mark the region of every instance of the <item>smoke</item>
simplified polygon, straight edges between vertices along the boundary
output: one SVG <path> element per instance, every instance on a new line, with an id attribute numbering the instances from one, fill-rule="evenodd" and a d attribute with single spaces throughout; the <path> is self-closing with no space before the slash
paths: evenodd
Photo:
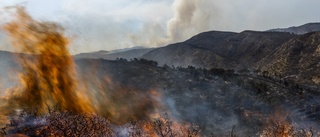
<path id="1" fill-rule="evenodd" d="M 104 68 L 103 63 L 99 62 L 99 60 L 95 60 L 89 61 L 81 60 L 81 63 L 77 63 L 79 68 L 78 70 L 78 74 L 87 74 L 78 76 L 79 82 L 79 87 L 87 92 L 91 100 L 91 103 L 97 114 L 105 116 L 114 124 L 125 124 L 133 120 L 143 120 L 151 118 L 152 116 L 157 110 L 162 108 L 160 101 L 160 94 L 156 90 L 142 89 L 131 87 L 128 83 L 127 85 L 114 83 L 108 75 L 110 74 L 105 72 L 107 70 L 101 70 L 101 68 Z M 89 65 L 91 68 L 84 67 Z"/>
<path id="2" fill-rule="evenodd" d="M 197 10 L 196 3 L 198 1 L 190 0 L 176 0 L 174 3 L 175 13 L 173 18 L 169 20 L 168 25 L 168 35 L 173 41 L 177 40 L 181 40 L 185 34 L 184 32 L 186 31 L 191 27 L 195 12 Z"/>
<path id="3" fill-rule="evenodd" d="M 198 33 L 212 29 L 216 25 L 212 22 L 219 17 L 217 15 L 218 11 L 215 6 L 214 1 L 198 0 L 175 0 L 172 6 L 174 13 L 173 17 L 167 21 L 166 28 L 161 26 L 160 24 L 156 22 L 150 23 L 146 23 L 141 30 L 138 35 L 131 35 L 131 39 L 134 45 L 152 46 L 162 46 L 168 44 L 185 40 Z M 146 33 L 149 37 L 145 38 L 141 35 L 145 35 Z"/>

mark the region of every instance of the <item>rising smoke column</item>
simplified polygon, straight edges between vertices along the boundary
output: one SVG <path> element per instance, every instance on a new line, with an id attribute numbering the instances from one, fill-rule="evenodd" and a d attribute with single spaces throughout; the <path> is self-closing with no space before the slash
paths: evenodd
<path id="1" fill-rule="evenodd" d="M 180 40 L 184 38 L 184 34 L 183 32 L 187 30 L 190 26 L 191 28 L 193 18 L 197 7 L 196 8 L 196 3 L 199 1 L 193 0 L 175 0 L 175 1 L 173 5 L 175 10 L 173 18 L 169 20 L 167 28 L 167 32 L 170 39 L 172 41 Z"/>
<path id="2" fill-rule="evenodd" d="M 90 105 L 83 96 L 76 88 L 77 83 L 75 79 L 74 63 L 70 54 L 69 53 L 67 48 L 69 41 L 63 34 L 63 28 L 54 23 L 48 22 L 41 22 L 33 20 L 25 11 L 23 7 L 16 7 L 16 19 L 3 26 L 3 29 L 7 32 L 11 42 L 17 52 L 24 53 L 19 55 L 18 59 L 22 66 L 23 71 L 20 78 L 22 86 L 12 89 L 8 98 L 9 105 L 7 109 L 12 108 L 28 109 L 37 108 L 39 113 L 43 113 L 47 111 L 47 106 L 53 106 L 57 105 L 61 110 L 68 110 L 81 113 L 82 112 L 91 112 L 92 110 Z"/>
<path id="3" fill-rule="evenodd" d="M 176 42 L 181 41 L 187 39 L 196 34 L 211 29 L 215 24 L 211 21 L 215 19 L 217 23 L 218 16 L 217 15 L 219 10 L 218 9 L 214 4 L 219 2 L 212 0 L 175 0 L 173 4 L 174 12 L 174 16 L 168 21 L 167 26 L 167 36 L 168 34 L 170 41 L 168 42 Z"/>
<path id="4" fill-rule="evenodd" d="M 215 5 L 216 1 L 200 0 L 174 0 L 172 6 L 174 14 L 173 17 L 168 20 L 165 29 L 161 28 L 160 24 L 155 22 L 151 23 L 146 23 L 143 27 L 142 31 L 137 35 L 132 35 L 131 39 L 134 45 L 152 46 L 163 46 L 167 44 L 183 41 L 195 35 L 204 31 L 207 31 L 211 29 L 215 26 L 214 20 L 219 20 L 217 15 L 219 10 Z"/>

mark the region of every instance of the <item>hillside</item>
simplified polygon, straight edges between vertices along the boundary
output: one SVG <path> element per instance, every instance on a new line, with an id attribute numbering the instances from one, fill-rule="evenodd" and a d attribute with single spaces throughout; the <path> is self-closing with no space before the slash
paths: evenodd
<path id="1" fill-rule="evenodd" d="M 77 69 L 77 78 L 81 86 L 89 87 L 92 91 L 91 93 L 97 97 L 97 101 L 107 103 L 105 107 L 106 116 L 111 123 L 118 122 L 119 118 L 125 122 L 129 122 L 132 117 L 138 120 L 145 120 L 146 116 L 143 112 L 152 108 L 157 107 L 157 113 L 163 113 L 167 112 L 176 120 L 191 123 L 199 126 L 202 136 L 229 136 L 231 131 L 236 126 L 234 134 L 241 136 L 254 136 L 261 133 L 265 128 L 274 128 L 283 124 L 289 124 L 299 129 L 306 129 L 310 127 L 315 131 L 319 130 L 317 126 L 319 123 L 319 106 L 317 99 L 319 96 L 318 91 L 290 81 L 286 83 L 280 80 L 254 73 L 237 73 L 231 70 L 217 69 L 202 69 L 193 67 L 181 68 L 159 67 L 156 62 L 142 59 L 137 59 L 130 61 L 123 59 L 112 61 L 100 59 L 80 59 L 75 62 Z M 63 131 L 63 129 L 47 129 L 46 123 L 40 124 L 30 128 L 30 124 L 23 123 L 19 123 L 22 125 L 8 125 L 6 133 L 27 133 L 32 136 L 34 130 L 43 131 L 49 130 Z M 275 122 L 273 118 L 277 113 L 281 113 L 280 118 L 284 118 L 285 121 Z M 120 126 L 116 124 L 108 127 L 118 129 L 129 125 L 127 124 Z M 63 119 L 66 121 L 74 116 L 67 115 Z M 33 116 L 25 122 L 30 123 L 30 119 L 34 120 Z M 61 115 L 58 113 L 53 113 L 52 116 Z M 157 106 L 153 106 L 154 101 L 155 98 Z M 149 93 L 150 90 L 156 93 Z"/>
<path id="2" fill-rule="evenodd" d="M 310 121 L 308 127 L 314 124 L 318 125 L 319 119 L 318 109 L 319 105 L 315 99 L 319 97 L 315 90 L 301 87 L 298 89 L 296 83 L 285 84 L 278 80 L 256 74 L 236 73 L 230 70 L 214 69 L 207 70 L 192 67 L 182 68 L 159 67 L 152 61 L 143 60 L 143 59 L 131 61 L 121 60 L 112 61 L 102 60 L 76 60 L 77 67 L 82 68 L 78 70 L 80 74 L 90 74 L 90 78 L 86 75 L 81 78 L 87 81 L 96 81 L 92 78 L 100 78 L 101 82 L 107 77 L 111 83 L 105 82 L 104 86 L 109 88 L 105 91 L 109 94 L 117 94 L 118 89 L 125 87 L 129 89 L 134 89 L 135 94 L 146 94 L 148 90 L 156 90 L 161 96 L 161 102 L 169 113 L 178 120 L 190 122 L 199 125 L 201 130 L 202 135 L 209 135 L 213 132 L 215 136 L 220 136 L 231 130 L 233 126 L 237 126 L 236 135 L 253 135 L 267 126 L 276 126 L 268 124 L 279 107 L 288 114 L 286 118 L 299 125 L 303 128 L 303 123 Z M 129 105 L 131 106 L 138 102 L 130 102 L 130 100 L 126 99 L 127 104 L 122 107 Z M 95 73 L 92 73 L 92 68 L 88 66 L 95 66 Z M 117 102 L 123 102 L 120 97 Z"/>
<path id="3" fill-rule="evenodd" d="M 198 67 L 210 68 L 214 67 L 231 68 L 247 68 L 252 66 L 263 58 L 282 44 L 297 35 L 286 33 L 271 32 L 267 32 L 245 31 L 240 33 L 224 32 L 210 31 L 212 32 L 207 32 L 201 33 L 183 42 L 169 45 L 165 47 L 158 48 L 151 51 L 141 57 L 149 60 L 153 60 L 157 61 L 161 65 L 166 64 L 170 66 L 172 65 L 177 66 L 184 66 L 192 65 Z"/>
<path id="4" fill-rule="evenodd" d="M 292 39 L 286 42 L 273 53 L 272 53 L 258 63 L 257 67 L 265 71 L 267 71 L 272 75 L 276 76 L 280 76 L 285 79 L 288 79 L 305 83 L 313 83 L 320 84 L 320 32 L 311 32 Z"/>

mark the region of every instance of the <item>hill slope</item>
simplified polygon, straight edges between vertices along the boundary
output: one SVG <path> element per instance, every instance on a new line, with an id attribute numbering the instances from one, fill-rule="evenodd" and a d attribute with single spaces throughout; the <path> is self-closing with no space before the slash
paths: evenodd
<path id="1" fill-rule="evenodd" d="M 245 31 L 240 33 L 224 32 L 210 31 L 212 32 L 207 32 L 201 33 L 183 42 L 169 45 L 165 47 L 155 49 L 142 56 L 142 58 L 153 60 L 157 61 L 160 65 L 166 64 L 170 66 L 172 65 L 177 66 L 185 66 L 192 65 L 198 67 L 210 68 L 214 67 L 233 68 L 243 68 L 252 67 L 255 63 L 259 61 L 282 44 L 297 35 L 286 33 L 271 32 L 267 32 Z"/>
<path id="2" fill-rule="evenodd" d="M 320 32 L 312 32 L 292 39 L 286 42 L 273 53 L 268 56 L 259 62 L 257 65 L 260 69 L 267 71 L 273 75 L 277 75 L 281 74 L 283 76 L 296 81 L 319 84 L 320 82 Z"/>
<path id="3" fill-rule="evenodd" d="M 79 74 L 84 74 L 83 79 L 90 81 L 96 81 L 87 76 L 92 72 L 91 66 L 95 66 L 96 73 L 94 78 L 100 78 L 102 82 L 107 75 L 108 81 L 112 81 L 112 84 L 102 83 L 106 86 L 116 90 L 120 87 L 126 87 L 130 89 L 136 89 L 136 94 L 144 94 L 151 89 L 157 90 L 161 95 L 161 101 L 175 118 L 199 125 L 202 134 L 208 136 L 212 133 L 216 136 L 222 136 L 226 131 L 231 130 L 233 126 L 237 126 L 237 134 L 244 136 L 252 136 L 265 127 L 274 113 L 277 113 L 277 108 L 287 111 L 288 115 L 284 113 L 280 115 L 286 115 L 286 118 L 296 124 L 301 125 L 309 121 L 308 126 L 316 127 L 319 123 L 319 106 L 318 102 L 319 94 L 315 91 L 297 88 L 294 86 L 287 86 L 274 79 L 268 79 L 258 75 L 238 74 L 226 71 L 214 70 L 216 69 L 209 70 L 191 67 L 185 68 L 177 68 L 159 67 L 144 60 L 127 61 L 123 60 L 110 61 L 104 60 L 77 60 L 76 63 L 79 68 Z M 126 105 L 132 105 L 136 102 L 131 102 Z M 105 90 L 112 95 L 112 91 Z"/>

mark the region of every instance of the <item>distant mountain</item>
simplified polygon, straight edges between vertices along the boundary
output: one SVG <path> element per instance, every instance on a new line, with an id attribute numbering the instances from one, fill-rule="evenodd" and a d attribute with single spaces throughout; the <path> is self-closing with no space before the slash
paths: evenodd
<path id="1" fill-rule="evenodd" d="M 240 33 L 226 32 L 211 31 L 207 32 L 201 33 L 183 42 L 179 43 L 171 44 L 167 46 L 155 49 L 142 56 L 142 58 L 157 61 L 160 66 L 166 64 L 169 66 L 180 66 L 184 67 L 191 66 L 206 68 L 222 68 L 238 70 L 242 69 L 257 70 L 265 73 L 270 76 L 305 84 L 320 84 L 320 32 L 313 32 L 301 35 L 284 32 L 269 32 L 246 31 Z"/>
<path id="2" fill-rule="evenodd" d="M 146 49 L 146 47 L 140 46 L 135 46 L 133 47 L 125 48 L 121 49 L 117 49 L 109 51 L 107 52 L 112 53 L 125 52 L 126 51 L 138 49 Z"/>
<path id="3" fill-rule="evenodd" d="M 246 68 L 251 67 L 284 43 L 290 39 L 296 37 L 296 35 L 288 33 L 270 32 L 245 31 L 240 33 L 228 32 L 212 31 L 201 33 L 189 39 L 184 42 L 173 44 L 163 47 L 155 49 L 149 52 L 142 56 L 142 58 L 153 60 L 157 61 L 160 65 L 168 64 L 167 65 L 181 66 L 186 67 L 184 66 L 192 65 L 197 67 L 212 68 L 222 67 L 223 68 Z"/>
<path id="4" fill-rule="evenodd" d="M 87 53 L 81 53 L 74 56 L 75 59 L 82 59 L 86 58 L 95 59 L 103 59 L 114 60 L 118 58 L 123 58 L 128 59 L 139 58 L 146 53 L 152 50 L 152 48 L 135 47 L 135 48 L 122 49 L 118 50 L 108 51 L 102 51 Z"/>
<path id="5" fill-rule="evenodd" d="M 168 45 L 168 46 L 157 48 L 149 48 L 137 47 L 111 51 L 101 51 L 89 53 L 82 53 L 74 56 L 74 59 L 103 59 L 114 60 L 117 58 L 124 58 L 128 59 L 137 58 L 142 58 L 155 61 L 161 66 L 165 64 L 169 66 L 179 66 L 183 67 L 192 66 L 210 69 L 211 68 L 222 68 L 238 70 L 243 69 L 266 71 L 270 76 L 279 77 L 304 83 L 320 84 L 320 72 L 319 67 L 320 57 L 320 32 L 313 32 L 299 35 L 287 32 L 267 31 L 260 32 L 258 31 L 245 31 L 238 33 L 232 32 L 210 31 L 198 34 L 183 42 Z M 11 52 L 0 52 L 0 62 L 2 65 L 1 72 L 6 72 L 15 61 Z M 317 23 L 310 23 L 295 28 L 313 28 L 309 26 L 315 26 L 320 25 Z M 7 73 L 1 73 L 2 77 L 8 75 Z"/>
<path id="6" fill-rule="evenodd" d="M 287 28 L 280 28 L 268 30 L 268 31 L 277 32 L 287 32 L 297 34 L 305 34 L 311 32 L 320 31 L 320 23 L 308 23 L 300 26 L 296 26 Z"/>

